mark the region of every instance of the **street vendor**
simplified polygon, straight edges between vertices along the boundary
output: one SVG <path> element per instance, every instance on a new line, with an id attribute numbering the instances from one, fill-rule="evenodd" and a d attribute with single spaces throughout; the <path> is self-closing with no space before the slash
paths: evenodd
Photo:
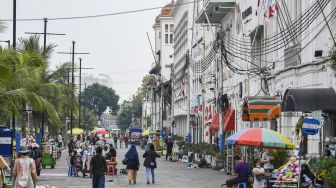
<path id="1" fill-rule="evenodd" d="M 265 147 L 264 152 L 262 155 L 261 162 L 263 165 L 263 167 L 265 171 L 265 173 L 272 173 L 274 169 L 274 167 L 273 163 L 274 157 L 272 156 L 271 149 L 267 148 L 266 149 Z"/>
<path id="2" fill-rule="evenodd" d="M 234 157 L 235 163 L 236 161 L 236 166 L 235 166 L 233 174 L 235 177 L 232 178 L 227 180 L 226 183 L 227 187 L 231 187 L 239 183 L 247 182 L 249 177 L 249 165 L 244 161 L 243 161 L 241 157 L 237 155 L 237 156 Z"/>

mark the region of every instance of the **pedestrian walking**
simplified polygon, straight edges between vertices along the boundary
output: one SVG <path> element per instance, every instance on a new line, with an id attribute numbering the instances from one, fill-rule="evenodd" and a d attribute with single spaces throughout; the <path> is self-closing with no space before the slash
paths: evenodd
<path id="1" fill-rule="evenodd" d="M 149 147 L 149 151 L 145 151 L 145 153 L 143 155 L 144 159 L 145 157 L 144 164 L 145 168 L 146 166 L 146 172 L 147 184 L 150 184 L 150 172 L 152 177 L 152 182 L 154 185 L 155 181 L 155 174 L 154 169 L 157 168 L 156 158 L 161 156 L 155 152 L 155 149 L 153 144 L 150 144 Z"/>
<path id="2" fill-rule="evenodd" d="M 265 171 L 263 167 L 262 168 L 260 159 L 255 159 L 254 162 L 254 167 L 252 171 L 254 176 L 253 187 L 254 188 L 260 188 L 264 187 L 265 181 Z"/>
<path id="3" fill-rule="evenodd" d="M 122 144 L 123 140 L 122 136 L 119 137 L 119 142 L 120 148 L 122 148 Z"/>
<path id="4" fill-rule="evenodd" d="M 166 161 L 167 161 L 169 157 L 169 160 L 171 160 L 172 154 L 172 152 L 174 144 L 171 139 L 172 138 L 168 138 L 167 143 L 166 141 L 167 150 L 166 157 Z"/>
<path id="5" fill-rule="evenodd" d="M 92 176 L 92 187 L 95 188 L 105 188 L 105 177 L 104 175 L 107 170 L 107 164 L 105 159 L 102 155 L 102 149 L 99 145 L 96 149 L 96 155 L 92 157 L 91 161 L 90 162 L 90 172 Z"/>
<path id="6" fill-rule="evenodd" d="M 129 139 L 127 135 L 124 136 L 125 148 L 128 148 L 128 143 Z"/>
<path id="7" fill-rule="evenodd" d="M 129 185 L 131 185 L 133 180 L 134 185 L 135 183 L 136 185 L 137 172 L 139 169 L 139 159 L 137 150 L 135 145 L 133 143 L 130 148 L 126 154 L 125 153 L 125 157 L 127 160 L 127 164 L 126 169 L 128 169 L 128 175 Z"/>
<path id="8" fill-rule="evenodd" d="M 34 188 L 36 185 L 38 180 L 37 175 L 36 169 L 35 162 L 33 159 L 28 156 L 29 151 L 27 146 L 21 146 L 20 149 L 19 154 L 20 152 L 21 157 L 15 160 L 13 171 L 13 176 L 14 188 Z"/>
<path id="9" fill-rule="evenodd" d="M 114 139 L 114 141 L 115 149 L 119 148 L 117 146 L 118 138 L 115 134 Z"/>

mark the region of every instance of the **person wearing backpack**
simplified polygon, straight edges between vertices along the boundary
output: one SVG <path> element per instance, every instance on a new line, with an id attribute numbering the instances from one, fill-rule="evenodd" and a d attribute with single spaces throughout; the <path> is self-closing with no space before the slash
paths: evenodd
<path id="1" fill-rule="evenodd" d="M 264 187 L 265 181 L 265 171 L 263 167 L 261 167 L 261 160 L 259 159 L 255 159 L 254 162 L 254 167 L 252 171 L 253 175 L 254 175 L 253 188 L 260 188 Z"/>
<path id="2" fill-rule="evenodd" d="M 153 144 L 150 144 L 149 147 L 149 151 L 146 151 L 143 155 L 144 159 L 145 157 L 144 164 L 145 168 L 146 166 L 146 172 L 147 184 L 150 184 L 150 180 L 149 178 L 151 172 L 152 180 L 152 184 L 156 183 L 155 182 L 155 176 L 154 169 L 157 168 L 156 158 L 161 156 L 159 154 L 155 152 L 155 148 Z"/>
<path id="3" fill-rule="evenodd" d="M 34 188 L 36 185 L 38 180 L 37 175 L 36 169 L 35 162 L 33 159 L 28 156 L 29 151 L 27 146 L 20 146 L 20 150 L 19 152 L 21 155 L 21 157 L 15 160 L 13 171 L 13 178 L 14 188 Z"/>

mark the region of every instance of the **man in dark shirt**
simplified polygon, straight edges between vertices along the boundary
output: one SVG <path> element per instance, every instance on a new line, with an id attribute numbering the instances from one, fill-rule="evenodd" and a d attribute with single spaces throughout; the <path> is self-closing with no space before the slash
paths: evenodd
<path id="1" fill-rule="evenodd" d="M 92 157 L 90 164 L 90 171 L 92 175 L 92 184 L 93 188 L 105 188 L 105 177 L 104 175 L 107 170 L 107 164 L 105 159 L 102 155 L 102 149 L 99 145 L 96 149 L 96 155 Z"/>
<path id="2" fill-rule="evenodd" d="M 169 138 L 166 143 L 167 148 L 166 159 L 167 162 L 168 158 L 170 159 L 172 155 L 172 152 L 174 144 L 170 138 Z"/>
<path id="3" fill-rule="evenodd" d="M 233 175 L 237 175 L 237 176 L 227 180 L 226 183 L 227 187 L 231 187 L 236 184 L 249 181 L 248 180 L 249 174 L 249 168 L 248 164 L 243 161 L 240 156 L 235 156 L 234 159 L 236 163 L 236 166 L 235 166 Z"/>

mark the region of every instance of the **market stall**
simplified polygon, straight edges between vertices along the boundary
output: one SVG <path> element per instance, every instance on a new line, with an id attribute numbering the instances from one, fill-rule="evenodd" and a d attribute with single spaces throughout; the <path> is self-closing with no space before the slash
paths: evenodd
<path id="1" fill-rule="evenodd" d="M 281 134 L 275 131 L 269 129 L 263 128 L 249 128 L 251 129 L 246 129 L 238 132 L 226 139 L 227 143 L 231 145 L 238 145 L 268 148 L 283 150 L 284 149 L 294 149 L 295 145 L 291 143 L 291 141 Z M 298 184 L 297 178 L 299 173 L 297 166 L 293 158 L 292 162 L 287 165 L 282 167 L 274 174 L 268 174 L 269 178 L 276 177 L 275 181 L 272 183 L 280 186 L 290 184 Z"/>

